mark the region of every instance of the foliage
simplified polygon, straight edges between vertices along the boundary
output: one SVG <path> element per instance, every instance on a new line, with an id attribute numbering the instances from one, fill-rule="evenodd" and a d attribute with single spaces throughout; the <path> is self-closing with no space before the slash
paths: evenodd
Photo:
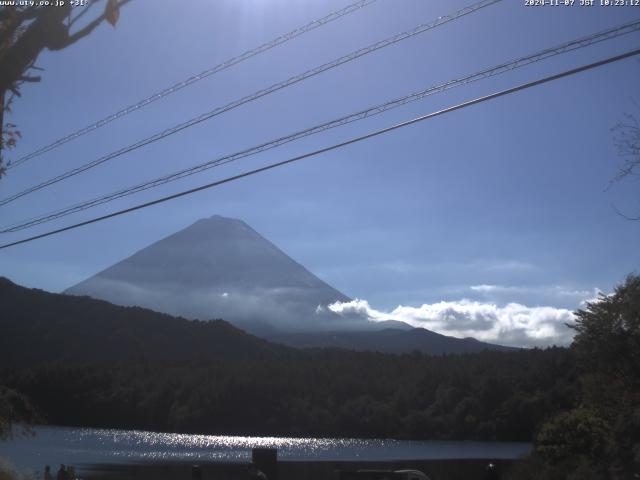
<path id="1" fill-rule="evenodd" d="M 4 149 L 12 148 L 21 134 L 14 124 L 5 123 L 4 113 L 10 113 L 10 107 L 15 98 L 20 96 L 21 85 L 27 82 L 39 82 L 41 77 L 31 74 L 32 70 L 43 70 L 35 66 L 36 59 L 45 48 L 54 51 L 64 49 L 90 34 L 105 20 L 113 26 L 118 22 L 120 8 L 131 0 L 106 0 L 103 12 L 79 28 L 80 19 L 101 1 L 94 0 L 83 6 L 72 8 L 72 2 L 68 1 L 55 5 L 43 5 L 50 2 L 14 2 L 16 5 L 7 5 L 0 7 L 0 178 L 5 172 L 6 168 L 1 155 Z"/>
<path id="2" fill-rule="evenodd" d="M 0 441 L 8 439 L 17 434 L 28 435 L 33 433 L 31 427 L 38 416 L 36 410 L 29 399 L 25 396 L 12 389 L 0 385 Z"/>
<path id="3" fill-rule="evenodd" d="M 640 473 L 640 276 L 631 275 L 610 295 L 600 295 L 598 300 L 587 304 L 586 308 L 577 311 L 575 328 L 577 334 L 571 347 L 580 368 L 580 391 L 577 399 L 578 405 L 559 414 L 540 428 L 536 438 L 536 455 L 530 460 L 529 468 L 539 480 L 572 478 L 617 479 L 637 478 Z"/>
<path id="4" fill-rule="evenodd" d="M 0 480 L 37 480 L 38 477 L 32 472 L 28 470 L 22 471 L 17 468 L 11 463 L 7 460 L 1 457 L 0 458 Z"/>
<path id="5" fill-rule="evenodd" d="M 13 465 L 7 462 L 2 458 L 0 456 L 0 480 L 17 480 L 20 478 L 19 474 Z"/>
<path id="6" fill-rule="evenodd" d="M 612 433 L 610 425 L 594 411 L 581 407 L 567 412 L 563 412 L 548 423 L 544 424 L 537 436 L 537 445 L 536 449 L 539 455 L 553 463 L 561 461 L 568 457 L 583 456 L 590 458 L 597 458 L 606 454 L 612 441 Z"/>
<path id="7" fill-rule="evenodd" d="M 640 381 L 640 276 L 632 275 L 609 296 L 601 294 L 597 301 L 589 303 L 585 309 L 576 311 L 577 320 L 574 328 L 578 332 L 572 346 L 584 362 L 587 370 L 594 373 L 604 375 L 612 381 L 623 382 L 620 386 L 627 390 L 637 389 Z"/>

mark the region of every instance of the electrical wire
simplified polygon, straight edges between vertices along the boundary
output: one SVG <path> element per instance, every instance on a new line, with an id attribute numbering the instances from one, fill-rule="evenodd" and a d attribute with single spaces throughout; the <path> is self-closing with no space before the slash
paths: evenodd
<path id="1" fill-rule="evenodd" d="M 7 166 L 7 170 L 14 168 L 34 158 L 52 150 L 68 142 L 106 125 L 154 102 L 205 78 L 209 77 L 224 70 L 287 42 L 304 34 L 374 3 L 377 0 L 360 0 L 326 16 L 295 29 L 257 47 L 225 61 L 198 74 L 192 76 L 119 111 L 96 122 L 60 138 L 55 141 L 19 158 Z"/>
<path id="2" fill-rule="evenodd" d="M 170 128 L 110 153 L 97 159 L 0 200 L 0 206 L 3 206 L 29 194 L 84 172 L 113 159 L 165 138 L 243 105 L 339 66 L 378 50 L 415 36 L 499 2 L 503 0 L 483 0 L 448 15 L 442 16 L 431 22 L 419 25 L 407 31 L 395 35 L 350 53 L 337 59 L 314 68 L 241 98 Z"/>
<path id="3" fill-rule="evenodd" d="M 224 184 L 312 157 L 378 136 L 413 124 L 458 110 L 543 84 L 635 56 L 640 54 L 640 48 L 622 54 L 539 79 L 491 94 L 471 100 L 403 122 L 317 150 L 295 157 L 248 171 L 194 188 L 180 192 L 105 215 L 20 240 L 6 244 L 0 245 L 0 250 L 29 242 L 129 213 Z"/>
<path id="4" fill-rule="evenodd" d="M 202 172 L 206 170 L 266 151 L 305 137 L 367 118 L 444 91 L 507 72 L 558 55 L 589 46 L 627 34 L 640 31 L 640 19 L 583 37 L 489 68 L 437 85 L 368 108 L 261 144 L 238 152 L 220 157 L 158 178 L 49 213 L 3 227 L 0 233 L 14 232 L 44 223 L 118 199 Z"/>

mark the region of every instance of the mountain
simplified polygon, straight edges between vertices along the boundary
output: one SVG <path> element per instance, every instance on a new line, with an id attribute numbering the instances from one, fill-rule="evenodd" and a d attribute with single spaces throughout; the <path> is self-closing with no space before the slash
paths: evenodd
<path id="1" fill-rule="evenodd" d="M 30 289 L 15 284 L 0 276 L 0 304 L 2 308 L 0 319 L 0 365 L 4 368 L 20 368 L 50 364 L 79 365 L 140 360 L 155 362 L 228 361 L 233 359 L 258 360 L 292 355 L 292 350 L 246 333 L 223 320 L 196 321 L 179 318 L 139 307 L 124 307 L 88 297 L 49 293 L 38 289 Z M 473 353 L 485 350 L 512 350 L 471 339 L 458 339 L 422 329 L 384 328 L 380 330 L 297 333 L 271 332 L 271 341 L 298 347 L 335 347 L 351 350 L 367 350 L 394 353 L 410 352 L 416 350 L 434 354 L 453 353 Z"/>
<path id="2" fill-rule="evenodd" d="M 473 338 L 458 338 L 447 336 L 422 328 L 399 329 L 395 327 L 369 331 L 348 331 L 297 333 L 286 333 L 272 334 L 267 338 L 271 341 L 299 348 L 324 348 L 329 347 L 360 351 L 370 351 L 401 354 L 417 351 L 434 355 L 477 353 L 487 350 L 506 351 L 515 351 L 515 348 L 481 342 Z"/>
<path id="3" fill-rule="evenodd" d="M 15 284 L 0 276 L 0 365 L 4 368 L 16 368 L 55 363 L 78 365 L 133 360 L 180 362 L 194 360 L 212 360 L 242 358 L 260 358 L 278 353 L 286 349 L 248 334 L 221 320 L 202 322 L 173 317 L 138 307 L 123 307 L 90 298 L 49 293 L 38 289 L 29 289 Z"/>
<path id="4" fill-rule="evenodd" d="M 204 320 L 222 318 L 244 330 L 268 340 L 296 347 L 329 347 L 399 353 L 417 350 L 427 353 L 465 353 L 506 348 L 469 339 L 457 339 L 423 329 L 416 329 L 401 321 L 371 322 L 365 319 L 344 318 L 325 307 L 333 302 L 347 302 L 351 299 L 318 278 L 242 221 L 216 215 L 202 220 L 141 250 L 129 257 L 65 291 L 72 295 L 84 295 L 126 306 L 139 306 L 176 316 Z"/>
<path id="5" fill-rule="evenodd" d="M 141 250 L 129 257 L 65 291 L 74 295 L 86 295 L 121 305 L 136 305 L 175 315 L 193 319 L 223 318 L 249 331 L 263 333 L 273 330 L 302 331 L 343 328 L 342 319 L 326 309 L 316 308 L 338 301 L 350 301 L 347 296 L 328 285 L 296 262 L 241 220 L 217 216 L 202 220 Z"/>

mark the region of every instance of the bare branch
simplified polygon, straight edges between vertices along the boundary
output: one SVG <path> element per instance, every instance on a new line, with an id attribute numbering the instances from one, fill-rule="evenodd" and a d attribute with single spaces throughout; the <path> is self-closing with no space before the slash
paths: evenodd
<path id="1" fill-rule="evenodd" d="M 632 221 L 636 221 L 640 220 L 640 215 L 636 216 L 632 216 L 625 214 L 618 209 L 614 204 L 611 204 L 611 206 L 616 213 L 620 216 L 627 220 Z"/>
<path id="2" fill-rule="evenodd" d="M 637 116 L 626 112 L 624 116 L 626 120 L 616 125 L 612 130 L 614 133 L 614 144 L 620 157 L 624 158 L 624 162 L 614 180 L 617 181 L 626 176 L 635 174 L 640 168 L 640 124 Z M 640 105 L 632 99 L 632 101 L 640 113 Z"/>
<path id="3" fill-rule="evenodd" d="M 21 76 L 18 81 L 32 83 L 36 83 L 41 81 L 41 77 L 39 76 Z"/>

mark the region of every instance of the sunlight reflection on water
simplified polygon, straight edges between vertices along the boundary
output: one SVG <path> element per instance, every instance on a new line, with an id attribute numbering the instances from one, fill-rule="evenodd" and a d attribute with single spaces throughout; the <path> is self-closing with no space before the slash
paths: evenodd
<path id="1" fill-rule="evenodd" d="M 406 441 L 383 439 L 354 439 L 224 436 L 159 433 L 142 431 L 53 427 L 38 427 L 35 438 L 19 438 L 0 444 L 0 455 L 11 460 L 16 465 L 23 468 L 41 469 L 44 464 L 56 465 L 62 463 L 77 465 L 106 463 L 171 462 L 224 462 L 241 463 L 250 461 L 252 447 L 277 447 L 279 459 L 292 461 L 345 460 L 402 460 L 468 458 L 515 458 L 527 453 L 531 446 L 526 443 L 494 442 Z"/>
<path id="2" fill-rule="evenodd" d="M 113 455 L 153 460 L 194 459 L 202 458 L 229 461 L 248 461 L 252 448 L 261 447 L 277 448 L 281 459 L 312 459 L 334 457 L 342 458 L 341 452 L 349 451 L 349 456 L 359 458 L 362 453 L 372 449 L 396 449 L 402 443 L 407 444 L 413 442 L 400 442 L 393 440 L 376 440 L 317 438 L 268 437 L 199 435 L 134 431 L 121 431 L 101 429 L 80 429 L 67 431 L 72 442 L 99 443 Z"/>

